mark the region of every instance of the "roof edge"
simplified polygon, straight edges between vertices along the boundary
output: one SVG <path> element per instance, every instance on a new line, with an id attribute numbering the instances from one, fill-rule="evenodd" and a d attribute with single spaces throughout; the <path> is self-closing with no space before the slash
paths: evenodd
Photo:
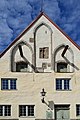
<path id="1" fill-rule="evenodd" d="M 46 14 L 43 13 L 44 16 L 57 28 L 63 35 L 67 37 L 70 42 L 72 42 L 80 51 L 80 46 L 69 37 L 59 26 L 50 19 L 49 18 Z"/>
<path id="2" fill-rule="evenodd" d="M 33 20 L 30 25 L 23 30 L 20 34 L 20 35 L 17 36 L 19 37 L 16 37 L 4 51 L 0 54 L 0 59 L 12 46 L 13 45 L 27 32 L 34 24 L 43 14 L 56 28 L 63 34 L 63 35 L 67 37 L 70 42 L 72 42 L 80 51 L 80 46 L 73 41 L 60 27 L 56 24 L 43 12 L 42 12 L 36 17 L 37 18 Z"/>
<path id="3" fill-rule="evenodd" d="M 0 58 L 13 46 L 11 45 L 13 45 L 26 33 L 34 24 L 44 13 L 42 12 L 35 18 L 37 19 L 35 19 L 30 23 L 32 24 L 30 24 L 17 36 L 8 46 L 2 53 L 1 51 Z"/>

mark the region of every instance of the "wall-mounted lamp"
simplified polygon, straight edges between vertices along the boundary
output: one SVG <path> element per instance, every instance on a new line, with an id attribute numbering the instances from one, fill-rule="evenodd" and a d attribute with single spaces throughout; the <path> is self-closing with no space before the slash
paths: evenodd
<path id="1" fill-rule="evenodd" d="M 46 93 L 44 89 L 44 87 L 41 92 L 40 92 L 42 97 L 41 101 L 43 102 L 41 103 L 45 103 L 44 96 L 45 98 Z"/>

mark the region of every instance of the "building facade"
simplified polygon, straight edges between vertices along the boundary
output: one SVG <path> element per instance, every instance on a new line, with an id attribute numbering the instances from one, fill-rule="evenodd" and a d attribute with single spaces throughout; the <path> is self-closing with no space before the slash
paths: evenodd
<path id="1" fill-rule="evenodd" d="M 75 43 L 52 21 L 48 18 L 48 16 L 43 13 L 41 13 L 26 29 L 22 32 L 0 56 L 0 110 L 0 120 L 37 120 L 46 119 L 65 120 L 69 120 L 71 119 L 76 120 L 80 120 L 80 47 Z"/>

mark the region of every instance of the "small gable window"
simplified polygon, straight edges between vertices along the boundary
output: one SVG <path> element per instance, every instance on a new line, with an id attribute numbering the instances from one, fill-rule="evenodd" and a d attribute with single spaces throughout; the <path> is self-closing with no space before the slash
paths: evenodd
<path id="1" fill-rule="evenodd" d="M 45 59 L 49 58 L 49 48 L 47 47 L 43 47 L 45 48 L 39 48 L 39 58 L 44 58 Z"/>
<path id="2" fill-rule="evenodd" d="M 57 62 L 57 72 L 67 72 L 67 65 L 68 67 L 67 63 L 63 62 L 59 62 L 58 64 Z"/>
<path id="3" fill-rule="evenodd" d="M 16 72 L 24 72 L 28 71 L 28 64 L 26 62 L 22 61 L 18 62 L 16 64 Z"/>

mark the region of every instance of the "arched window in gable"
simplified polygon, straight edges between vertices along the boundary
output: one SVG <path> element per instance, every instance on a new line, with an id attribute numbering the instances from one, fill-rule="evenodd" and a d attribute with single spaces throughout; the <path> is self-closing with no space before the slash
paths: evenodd
<path id="1" fill-rule="evenodd" d="M 74 55 L 72 49 L 69 47 L 66 49 L 65 50 L 66 46 L 69 46 L 67 45 L 61 45 L 55 49 L 54 56 L 54 71 L 56 72 L 60 72 L 60 73 L 64 72 L 62 73 L 73 72 L 74 70 Z"/>
<path id="2" fill-rule="evenodd" d="M 14 47 L 12 50 L 11 55 L 11 71 L 14 72 L 32 72 L 33 70 L 32 65 L 33 67 L 33 52 L 32 48 L 29 44 L 24 42 L 21 42 L 19 43 L 15 46 Z"/>

